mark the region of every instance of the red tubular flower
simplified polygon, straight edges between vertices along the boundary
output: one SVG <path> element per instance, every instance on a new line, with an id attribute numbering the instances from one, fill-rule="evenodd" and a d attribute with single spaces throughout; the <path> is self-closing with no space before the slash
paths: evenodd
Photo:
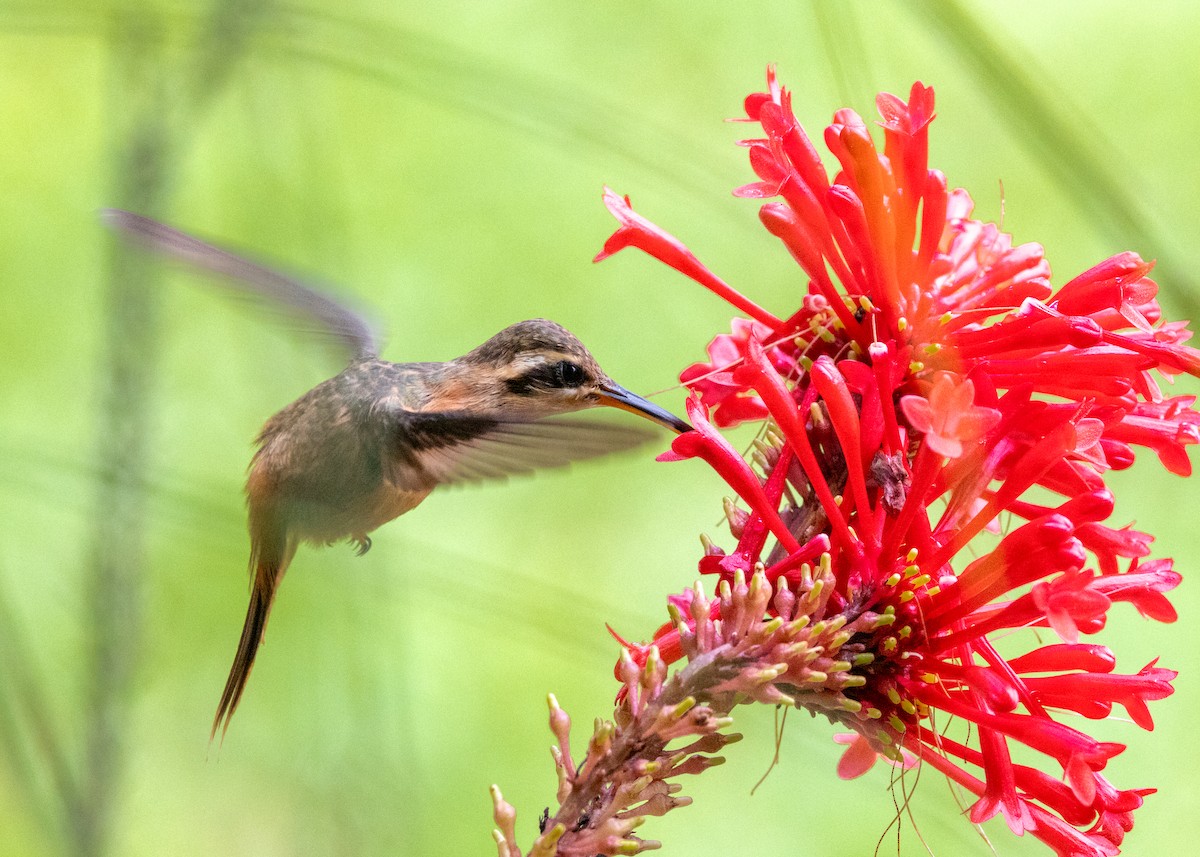
<path id="1" fill-rule="evenodd" d="M 926 164 L 934 92 L 917 82 L 906 100 L 881 94 L 883 151 L 854 112 L 839 110 L 824 136 L 841 169 L 831 178 L 770 69 L 767 91 L 746 98 L 747 121 L 760 124 L 763 136 L 745 142 L 757 181 L 735 191 L 740 197 L 764 199 L 760 219 L 804 270 L 809 288 L 785 319 L 769 313 L 707 270 L 683 244 L 632 211 L 627 200 L 607 191 L 605 201 L 622 224 L 598 258 L 635 245 L 726 299 L 745 316 L 709 345 L 709 362 L 690 366 L 680 377 L 694 392 L 687 408 L 697 431 L 677 437 L 665 459 L 702 458 L 725 480 L 746 508 L 726 507 L 737 546 L 730 554 L 709 540 L 699 569 L 733 587 L 758 570 L 776 590 L 762 617 L 828 633 L 817 661 L 792 646 L 763 675 L 780 698 L 822 713 L 854 734 L 839 774 L 862 774 L 876 753 L 894 761 L 921 759 L 978 797 L 969 815 L 975 823 L 1001 813 L 1015 833 L 1030 832 L 1062 856 L 1116 855 L 1147 790 L 1116 790 L 1100 773 L 1123 745 L 1100 742 L 1057 719 L 1062 710 L 1103 719 L 1118 705 L 1144 730 L 1154 728 L 1147 703 L 1169 695 L 1176 672 L 1150 664 L 1134 675 L 1118 673 L 1112 651 L 1080 640 L 1102 628 L 1117 603 L 1129 602 L 1145 617 L 1170 623 L 1176 616 L 1164 594 L 1180 582 L 1168 559 L 1149 560 L 1151 535 L 1104 524 L 1114 505 L 1103 476 L 1132 463 L 1138 446 L 1153 451 L 1169 472 L 1189 474 L 1187 447 L 1200 441 L 1200 419 L 1193 396 L 1163 397 L 1154 375 L 1200 374 L 1200 353 L 1188 346 L 1185 326 L 1163 321 L 1148 263 L 1128 252 L 1102 262 L 1055 291 L 1040 245 L 1017 245 L 995 225 L 971 219 L 971 198 Z M 661 629 L 651 644 L 626 648 L 642 664 L 654 645 L 667 662 L 688 654 L 678 641 L 720 615 L 720 599 L 699 614 L 675 604 L 677 620 Z M 991 641 L 1027 628 L 1048 629 L 1063 640 L 1006 660 Z M 717 428 L 749 420 L 767 421 L 749 464 Z M 1047 772 L 1013 762 L 1014 743 L 1042 755 Z M 968 723 L 971 744 L 957 742 L 944 732 L 950 719 Z M 988 533 L 1013 517 L 1025 521 L 998 540 Z"/>

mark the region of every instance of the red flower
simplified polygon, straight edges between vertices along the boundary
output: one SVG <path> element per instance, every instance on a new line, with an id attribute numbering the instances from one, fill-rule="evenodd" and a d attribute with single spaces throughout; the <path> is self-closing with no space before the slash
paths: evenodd
<path id="1" fill-rule="evenodd" d="M 606 191 L 605 202 L 623 224 L 598 258 L 635 245 L 707 287 L 747 316 L 709 345 L 709 363 L 692 365 L 680 376 L 696 393 L 687 406 L 695 431 L 678 437 L 664 460 L 699 457 L 715 468 L 745 506 L 726 508 L 736 547 L 728 553 L 708 540 L 699 570 L 733 586 L 760 568 L 776 591 L 762 619 L 820 626 L 825 646 L 806 660 L 794 645 L 758 674 L 775 689 L 754 698 L 790 700 L 854 731 L 840 774 L 858 775 L 871 765 L 865 749 L 900 763 L 910 754 L 978 796 L 969 817 L 978 823 L 1000 812 L 1015 832 L 1029 831 L 1061 855 L 1114 855 L 1149 789 L 1117 791 L 1101 773 L 1123 745 L 1100 742 L 1057 718 L 1062 710 L 1102 719 L 1118 704 L 1144 730 L 1154 727 L 1146 703 L 1170 695 L 1174 672 L 1151 664 L 1135 674 L 1117 673 L 1111 650 L 1079 640 L 1103 627 L 1115 603 L 1129 601 L 1144 616 L 1169 623 L 1176 616 L 1163 594 L 1180 582 L 1168 559 L 1148 560 L 1150 535 L 1104 524 L 1114 506 L 1103 475 L 1132 463 L 1137 446 L 1151 449 L 1171 473 L 1190 474 L 1186 448 L 1200 440 L 1194 397 L 1163 398 L 1154 374 L 1200 373 L 1200 353 L 1184 344 L 1190 334 L 1181 324 L 1163 322 L 1148 264 L 1131 252 L 1112 257 L 1054 290 L 1040 245 L 1016 245 L 994 225 L 971 219 L 971 198 L 926 164 L 934 92 L 915 83 L 907 101 L 881 94 L 882 151 L 856 113 L 839 110 L 823 138 L 841 167 L 831 179 L 791 109 L 791 97 L 768 70 L 768 91 L 746 99 L 747 115 L 764 134 L 745 143 L 757 180 L 735 193 L 766 200 L 759 217 L 803 269 L 809 286 L 792 315 L 778 319 L 707 270 L 681 242 L 633 212 L 627 200 Z M 679 643 L 737 601 L 712 601 L 700 615 L 685 598 L 651 644 L 627 648 L 643 664 L 653 644 L 668 662 L 689 653 Z M 1028 628 L 1045 628 L 1064 640 L 1007 660 L 993 645 L 994 638 Z M 737 453 L 716 427 L 753 419 L 769 420 L 750 464 Z M 1048 772 L 1013 762 L 1013 743 L 1042 754 Z M 970 743 L 960 743 L 944 732 L 951 718 L 969 724 Z M 988 531 L 1016 520 L 999 540 Z"/>
<path id="2" fill-rule="evenodd" d="M 938 374 L 933 386 L 926 395 L 905 395 L 900 400 L 900 408 L 912 429 L 924 435 L 924 440 L 935 453 L 948 458 L 962 457 L 965 446 L 978 440 L 1000 420 L 1000 413 L 994 409 L 973 405 L 974 389 L 971 380 L 952 373 L 943 372 Z"/>

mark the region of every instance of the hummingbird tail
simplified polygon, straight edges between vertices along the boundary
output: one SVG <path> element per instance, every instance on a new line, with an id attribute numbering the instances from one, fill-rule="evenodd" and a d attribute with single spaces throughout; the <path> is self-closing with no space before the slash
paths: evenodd
<path id="1" fill-rule="evenodd" d="M 224 735 L 244 691 L 258 648 L 262 642 L 269 614 L 277 587 L 295 552 L 296 540 L 288 535 L 282 527 L 271 527 L 268 532 L 252 525 L 251 538 L 252 543 L 251 558 L 254 575 L 249 605 L 237 650 L 214 720 L 210 740 L 215 738 L 219 730 Z"/>

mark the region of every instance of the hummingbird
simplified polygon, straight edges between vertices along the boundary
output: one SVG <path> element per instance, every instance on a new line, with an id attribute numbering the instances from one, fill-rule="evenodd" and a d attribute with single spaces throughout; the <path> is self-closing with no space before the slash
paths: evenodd
<path id="1" fill-rule="evenodd" d="M 394 363 L 379 358 L 379 339 L 362 315 L 297 280 L 149 218 L 109 208 L 101 218 L 151 249 L 229 278 L 238 290 L 269 299 L 314 322 L 344 348 L 350 361 L 343 371 L 313 388 L 267 420 L 257 437 L 246 486 L 252 581 L 249 604 L 235 656 L 212 726 L 212 737 L 225 732 L 242 697 L 279 585 L 300 543 L 326 545 L 348 539 L 362 556 L 371 546 L 370 532 L 416 507 L 439 485 L 495 479 L 630 448 L 653 438 L 653 431 L 603 422 L 553 417 L 601 405 L 628 411 L 681 434 L 692 429 L 688 423 L 612 381 L 578 338 L 553 320 L 533 319 L 510 325 L 461 357 L 443 362 Z"/>

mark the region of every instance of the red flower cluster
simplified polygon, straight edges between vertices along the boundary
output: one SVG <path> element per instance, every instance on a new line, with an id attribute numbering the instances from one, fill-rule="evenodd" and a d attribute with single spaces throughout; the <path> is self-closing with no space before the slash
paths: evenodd
<path id="1" fill-rule="evenodd" d="M 1191 396 L 1164 397 L 1154 375 L 1200 374 L 1200 352 L 1185 345 L 1185 325 L 1163 322 L 1148 264 L 1131 252 L 1104 261 L 1055 290 L 1039 244 L 1016 245 L 994 225 L 971 219 L 972 200 L 926 164 L 934 92 L 917 82 L 907 102 L 886 93 L 877 99 L 884 139 L 881 152 L 857 113 L 839 110 L 824 136 L 841 169 L 831 180 L 771 69 L 766 92 L 749 96 L 745 110 L 764 135 L 745 142 L 757 181 L 736 190 L 738 196 L 767 199 L 759 217 L 798 262 L 810 282 L 798 310 L 777 318 L 706 269 L 681 242 L 632 211 L 628 201 L 608 191 L 604 201 L 621 224 L 597 259 L 634 245 L 712 290 L 746 316 L 708 346 L 710 361 L 684 370 L 694 431 L 677 437 L 664 459 L 702 458 L 720 474 L 743 504 L 725 504 L 735 547 L 728 552 L 709 541 L 699 569 L 731 584 L 761 570 L 777 593 L 766 612 L 788 622 L 839 623 L 838 650 L 818 652 L 838 674 L 809 669 L 801 679 L 791 667 L 771 682 L 791 699 L 854 731 L 839 773 L 857 776 L 881 755 L 895 762 L 914 756 L 978 797 L 968 815 L 976 823 L 1001 813 L 1014 833 L 1030 832 L 1065 857 L 1115 855 L 1148 789 L 1119 790 L 1102 775 L 1108 761 L 1123 750 L 1055 719 L 1063 710 L 1100 720 L 1120 705 L 1142 729 L 1153 728 L 1146 702 L 1170 695 L 1175 672 L 1150 664 L 1133 674 L 1117 673 L 1114 653 L 1080 638 L 1101 630 L 1114 603 L 1129 602 L 1142 616 L 1170 623 L 1176 616 L 1164 594 L 1180 582 L 1169 559 L 1148 560 L 1150 535 L 1105 525 L 1114 505 L 1103 475 L 1132 464 L 1137 446 L 1151 448 L 1171 473 L 1190 474 L 1186 447 L 1200 440 L 1200 419 Z M 679 622 L 661 628 L 650 645 L 628 647 L 635 661 L 644 662 L 652 644 L 667 662 L 681 658 L 680 635 L 697 626 L 687 593 L 674 599 Z M 997 637 L 1030 628 L 1050 629 L 1061 640 L 1015 656 L 1001 653 Z M 717 429 L 749 420 L 766 420 L 749 463 Z M 1014 741 L 1054 760 L 1049 772 L 1013 761 Z M 960 742 L 945 729 L 951 718 L 969 725 Z"/>

